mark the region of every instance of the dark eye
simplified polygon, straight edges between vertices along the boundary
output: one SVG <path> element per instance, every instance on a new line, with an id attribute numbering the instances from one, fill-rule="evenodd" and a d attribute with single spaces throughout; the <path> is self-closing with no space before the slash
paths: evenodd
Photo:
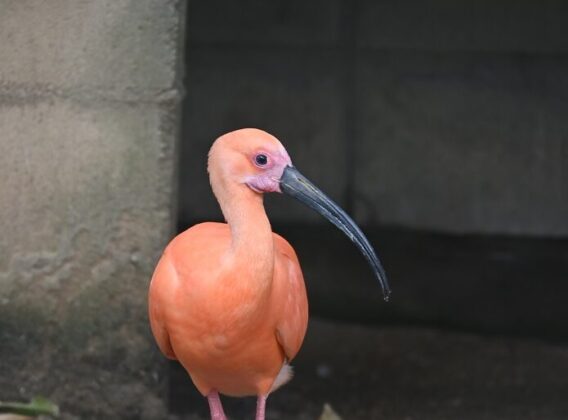
<path id="1" fill-rule="evenodd" d="M 259 154 L 255 156 L 255 161 L 257 165 L 262 166 L 266 165 L 268 161 L 268 157 L 264 154 Z"/>

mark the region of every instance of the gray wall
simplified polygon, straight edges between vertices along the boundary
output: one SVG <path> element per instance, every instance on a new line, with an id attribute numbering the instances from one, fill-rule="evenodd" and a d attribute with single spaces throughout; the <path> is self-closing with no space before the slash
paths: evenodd
<path id="1" fill-rule="evenodd" d="M 99 0 L 95 1 L 53 0 L 46 2 L 8 0 L 0 1 L 0 219 L 2 226 L 0 245 L 0 399 L 27 399 L 38 394 L 48 396 L 61 406 L 64 418 L 164 418 L 164 362 L 150 336 L 146 312 L 147 285 L 155 262 L 172 231 L 175 187 L 175 148 L 178 135 L 179 65 L 185 12 L 183 2 L 151 0 Z"/>
<path id="2" fill-rule="evenodd" d="M 568 76 L 568 5 L 560 1 L 485 1 L 457 2 L 446 0 L 400 2 L 394 1 L 246 1 L 242 2 L 193 0 L 189 7 L 188 96 L 182 152 L 180 203 L 183 222 L 221 217 L 210 191 L 205 171 L 206 153 L 212 141 L 223 132 L 245 126 L 258 126 L 278 136 L 288 148 L 296 165 L 356 216 L 360 222 L 453 232 L 559 235 L 568 235 Z M 271 216 L 276 222 L 316 221 L 318 216 L 281 198 L 268 198 Z"/>

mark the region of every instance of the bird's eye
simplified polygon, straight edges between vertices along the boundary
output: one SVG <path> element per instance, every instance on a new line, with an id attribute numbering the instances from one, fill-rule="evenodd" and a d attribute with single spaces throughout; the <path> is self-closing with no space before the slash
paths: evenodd
<path id="1" fill-rule="evenodd" d="M 268 157 L 264 154 L 259 154 L 255 156 L 255 161 L 257 165 L 261 166 L 265 166 L 268 162 Z"/>

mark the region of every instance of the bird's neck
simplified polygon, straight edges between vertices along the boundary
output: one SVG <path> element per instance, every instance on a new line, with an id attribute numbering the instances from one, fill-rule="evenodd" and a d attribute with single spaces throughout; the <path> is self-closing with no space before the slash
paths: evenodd
<path id="1" fill-rule="evenodd" d="M 271 279 L 274 266 L 274 246 L 271 226 L 264 208 L 262 195 L 254 192 L 244 185 L 238 185 L 223 194 L 222 198 L 218 197 L 224 216 L 231 230 L 232 242 L 230 251 L 241 264 L 243 263 L 255 274 L 262 273 L 262 277 L 266 277 L 267 281 Z"/>

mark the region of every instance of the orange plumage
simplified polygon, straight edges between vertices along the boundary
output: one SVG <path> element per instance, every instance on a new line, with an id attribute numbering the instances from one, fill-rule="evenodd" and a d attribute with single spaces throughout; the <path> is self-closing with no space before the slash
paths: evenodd
<path id="1" fill-rule="evenodd" d="M 256 252 L 248 252 L 246 247 L 237 259 L 231 251 L 231 232 L 226 223 L 201 223 L 177 236 L 166 249 L 156 269 L 150 288 L 150 317 L 152 330 L 163 353 L 168 357 L 178 359 L 188 372 L 196 386 L 204 396 L 214 390 L 230 396 L 267 395 L 285 361 L 293 359 L 301 345 L 307 328 L 308 308 L 304 283 L 297 257 L 291 246 L 281 237 L 273 233 L 257 236 Z M 268 265 L 273 265 L 273 270 L 267 270 Z"/>

